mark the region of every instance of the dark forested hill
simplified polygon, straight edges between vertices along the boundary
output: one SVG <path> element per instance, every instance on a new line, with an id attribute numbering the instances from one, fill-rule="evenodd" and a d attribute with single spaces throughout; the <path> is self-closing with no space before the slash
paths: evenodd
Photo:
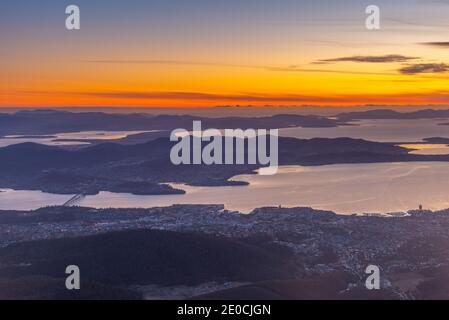
<path id="1" fill-rule="evenodd" d="M 80 267 L 82 280 L 111 285 L 153 284 L 168 286 L 173 285 L 193 285 L 213 281 L 257 281 L 271 279 L 284 279 L 289 277 L 289 254 L 284 250 L 266 249 L 253 243 L 199 234 L 149 230 L 114 232 L 95 236 L 37 241 L 14 244 L 0 250 L 0 260 L 3 266 L 0 270 L 0 278 L 13 279 L 28 276 L 42 276 L 58 278 L 63 277 L 66 266 L 75 264 Z"/>
<path id="2" fill-rule="evenodd" d="M 159 138 L 145 143 L 131 144 L 105 143 L 73 150 L 31 143 L 26 143 L 0 148 L 0 188 L 9 188 L 27 190 L 40 190 L 60 194 L 95 194 L 100 191 L 123 192 L 148 195 L 183 193 L 163 183 L 172 182 L 203 186 L 239 185 L 243 183 L 227 180 L 236 175 L 254 172 L 261 165 L 173 165 L 170 160 L 170 150 L 175 143 L 166 138 Z M 408 154 L 408 150 L 391 144 L 347 138 L 326 139 L 320 138 L 305 140 L 291 138 L 279 137 L 279 165 L 316 165 L 346 163 L 367 163 L 401 161 L 449 161 L 448 155 L 433 156 Z"/>

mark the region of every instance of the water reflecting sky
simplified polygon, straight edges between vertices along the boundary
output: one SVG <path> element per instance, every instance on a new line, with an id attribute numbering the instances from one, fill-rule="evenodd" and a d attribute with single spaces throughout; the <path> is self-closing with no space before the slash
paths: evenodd
<path id="1" fill-rule="evenodd" d="M 198 187 L 182 186 L 188 193 L 184 195 L 141 196 L 103 192 L 95 196 L 88 196 L 78 204 L 89 207 L 143 207 L 166 206 L 174 204 L 202 204 L 223 203 L 227 209 L 240 211 L 247 213 L 255 208 L 265 206 L 309 206 L 319 209 L 331 210 L 341 214 L 366 213 L 385 213 L 403 211 L 418 208 L 421 203 L 425 208 L 434 210 L 449 208 L 449 163 L 429 162 L 416 162 L 412 163 L 393 163 L 334 165 L 311 167 L 293 166 L 281 167 L 278 174 L 274 176 L 247 175 L 238 176 L 233 179 L 250 182 L 250 186 L 226 187 Z M 0 209 L 32 209 L 47 205 L 61 205 L 71 197 L 66 195 L 50 195 L 35 191 L 8 191 L 0 193 Z"/>

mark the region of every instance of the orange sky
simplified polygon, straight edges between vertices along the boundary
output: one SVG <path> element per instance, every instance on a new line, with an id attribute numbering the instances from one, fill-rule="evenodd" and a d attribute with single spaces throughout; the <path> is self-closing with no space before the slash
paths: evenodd
<path id="1" fill-rule="evenodd" d="M 279 8 L 277 12 L 267 7 L 244 7 L 239 15 L 233 14 L 240 4 L 233 1 L 229 8 L 207 7 L 204 1 L 193 1 L 205 11 L 186 8 L 185 13 L 168 11 L 159 1 L 153 1 L 160 12 L 151 19 L 135 3 L 135 8 L 129 11 L 113 6 L 98 17 L 98 7 L 82 5 L 83 23 L 80 31 L 67 31 L 64 27 L 64 14 L 59 14 L 61 8 L 48 3 L 36 10 L 44 10 L 47 18 L 25 25 L 20 24 L 24 18 L 11 1 L 6 13 L 8 18 L 0 24 L 2 47 L 0 51 L 0 107 L 129 106 L 174 106 L 259 105 L 354 105 L 377 104 L 411 105 L 448 104 L 449 52 L 446 18 L 449 14 L 449 4 L 417 5 L 415 10 L 401 11 L 401 4 L 382 6 L 383 18 L 380 31 L 368 31 L 364 25 L 364 8 L 348 0 L 344 11 L 320 6 L 307 8 L 317 20 L 310 20 L 305 10 L 299 10 L 297 21 L 292 20 L 291 7 Z M 4 25 L 9 25 L 10 33 L 6 33 Z M 116 16 L 118 20 L 105 18 Z M 431 15 L 432 24 L 427 24 Z M 171 16 L 175 20 L 167 22 Z"/>

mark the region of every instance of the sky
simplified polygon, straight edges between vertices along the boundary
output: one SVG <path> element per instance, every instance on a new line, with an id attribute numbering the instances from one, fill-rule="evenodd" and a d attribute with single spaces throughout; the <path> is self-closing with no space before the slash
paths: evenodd
<path id="1" fill-rule="evenodd" d="M 70 107 L 74 106 L 157 107 L 188 107 L 234 105 L 291 105 L 348 106 L 373 104 L 392 105 L 449 105 L 449 0 L 342 0 L 338 1 L 266 0 L 130 0 L 126 1 L 82 0 L 1 0 L 0 8 L 0 107 Z M 65 7 L 78 4 L 81 12 L 81 29 L 69 31 L 65 27 Z M 380 30 L 368 30 L 365 26 L 367 5 L 377 5 L 380 9 Z"/>

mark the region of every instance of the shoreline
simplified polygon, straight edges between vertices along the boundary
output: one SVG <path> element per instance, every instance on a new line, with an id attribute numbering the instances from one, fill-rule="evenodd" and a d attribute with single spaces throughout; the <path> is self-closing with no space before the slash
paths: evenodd
<path id="1" fill-rule="evenodd" d="M 389 190 L 383 203 L 382 190 L 390 185 L 390 180 L 395 182 L 396 187 L 401 189 L 402 184 L 409 185 L 408 180 L 414 181 L 427 174 L 438 175 L 448 164 L 442 164 L 437 168 L 432 162 L 398 163 L 356 164 L 343 164 L 312 166 L 289 165 L 280 167 L 279 176 L 274 180 L 270 177 L 259 176 L 254 170 L 251 174 L 241 174 L 231 177 L 229 181 L 241 183 L 228 186 L 194 186 L 184 183 L 163 183 L 182 192 L 175 194 L 136 194 L 124 192 L 101 191 L 94 195 L 83 195 L 80 200 L 70 205 L 95 208 L 115 208 L 120 209 L 169 207 L 173 205 L 188 205 L 192 204 L 207 205 L 222 203 L 227 210 L 239 212 L 246 215 L 259 208 L 269 207 L 274 208 L 286 208 L 309 207 L 318 210 L 328 210 L 340 215 L 380 215 L 384 216 L 405 215 L 422 205 L 427 209 L 438 211 L 449 207 L 442 197 L 443 188 L 435 194 L 429 189 L 424 198 L 412 197 L 407 201 L 407 192 L 395 195 L 394 189 Z M 30 211 L 49 206 L 61 206 L 76 195 L 71 193 L 60 194 L 47 192 L 40 190 L 29 190 L 6 188 L 2 192 L 3 204 L 0 208 L 4 210 L 21 210 Z M 268 197 L 266 189 L 277 194 L 284 194 L 283 198 Z M 338 181 L 348 174 L 347 170 L 352 170 L 353 179 Z M 411 189 L 420 196 L 420 186 Z M 337 183 L 329 184 L 327 179 L 337 179 Z M 355 186 L 361 183 L 367 187 L 363 190 Z M 442 201 L 434 203 L 430 194 Z M 309 184 L 310 180 L 319 182 L 316 184 Z M 10 191 L 11 195 L 5 194 L 4 191 Z M 388 181 L 381 177 L 388 176 Z M 8 200 L 12 205 L 8 207 Z M 379 207 L 375 204 L 379 200 Z M 358 193 L 353 195 L 352 190 Z"/>

